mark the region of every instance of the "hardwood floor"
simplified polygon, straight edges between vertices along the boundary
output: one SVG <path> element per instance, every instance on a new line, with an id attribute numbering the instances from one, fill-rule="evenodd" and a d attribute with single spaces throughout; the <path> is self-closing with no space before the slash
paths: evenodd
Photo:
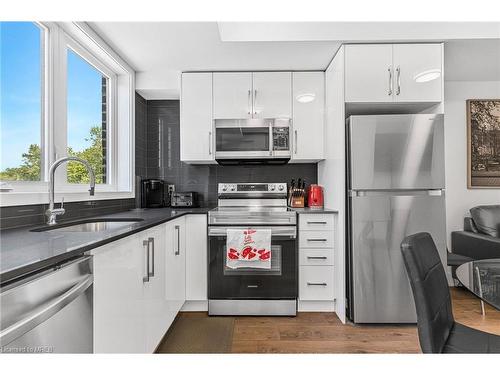
<path id="1" fill-rule="evenodd" d="M 297 317 L 292 318 L 284 317 L 235 317 L 231 351 L 235 353 L 420 353 L 418 340 L 416 325 L 362 325 L 342 324 L 334 313 L 299 313 Z M 482 316 L 478 299 L 466 291 L 458 288 L 452 288 L 453 310 L 456 321 L 480 330 L 500 335 L 500 312 L 488 306 L 486 310 L 486 316 Z"/>
<path id="2" fill-rule="evenodd" d="M 343 325 L 334 313 L 301 313 L 295 318 L 264 317 L 260 318 L 246 317 L 239 317 L 235 319 L 232 349 L 232 353 L 420 353 L 416 325 L 357 325 L 349 324 Z M 500 334 L 500 312 L 488 306 L 486 316 L 482 316 L 478 299 L 463 289 L 452 288 L 453 310 L 456 321 L 469 326 L 491 333 Z"/>

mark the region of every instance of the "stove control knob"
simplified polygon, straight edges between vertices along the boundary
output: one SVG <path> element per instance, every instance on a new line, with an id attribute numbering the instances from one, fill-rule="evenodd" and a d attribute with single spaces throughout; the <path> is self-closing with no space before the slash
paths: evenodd
<path id="1" fill-rule="evenodd" d="M 235 191 L 236 189 L 236 188 L 234 185 L 230 187 L 231 192 L 232 191 Z"/>
<path id="2" fill-rule="evenodd" d="M 284 186 L 283 185 L 279 185 L 278 188 L 279 191 L 283 191 L 284 190 Z"/>
<path id="3" fill-rule="evenodd" d="M 270 188 L 271 191 L 275 191 L 275 185 L 271 185 Z"/>
<path id="4" fill-rule="evenodd" d="M 227 185 L 223 185 L 222 187 L 222 191 L 227 191 Z"/>

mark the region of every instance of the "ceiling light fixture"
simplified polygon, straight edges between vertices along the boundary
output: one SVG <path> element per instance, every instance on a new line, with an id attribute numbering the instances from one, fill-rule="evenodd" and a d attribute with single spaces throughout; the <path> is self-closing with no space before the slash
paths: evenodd
<path id="1" fill-rule="evenodd" d="M 414 80 L 418 83 L 422 83 L 431 81 L 436 79 L 440 77 L 441 73 L 442 72 L 438 69 L 434 69 L 430 70 L 424 71 L 414 76 Z"/>
<path id="2" fill-rule="evenodd" d="M 313 93 L 304 93 L 306 94 L 301 94 L 296 97 L 296 100 L 301 103 L 308 103 L 314 101 L 315 97 L 315 94 Z"/>

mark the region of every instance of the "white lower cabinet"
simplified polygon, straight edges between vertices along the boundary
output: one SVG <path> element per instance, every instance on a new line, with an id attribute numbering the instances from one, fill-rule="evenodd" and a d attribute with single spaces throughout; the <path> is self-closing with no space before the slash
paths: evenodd
<path id="1" fill-rule="evenodd" d="M 207 256 L 208 252 L 207 245 L 207 215 L 187 215 L 186 220 L 186 301 L 195 301 L 206 302 L 208 298 L 207 293 L 208 289 L 207 280 L 207 265 L 208 267 Z"/>
<path id="2" fill-rule="evenodd" d="M 167 243 L 166 250 L 166 266 L 167 270 L 166 283 L 166 292 L 165 297 L 168 304 L 168 310 L 167 314 L 168 326 L 172 323 L 185 301 L 185 275 L 186 271 L 185 266 L 186 255 L 185 240 L 185 217 L 180 218 L 167 223 L 166 228 L 166 239 Z"/>
<path id="3" fill-rule="evenodd" d="M 300 266 L 299 275 L 299 296 L 300 300 L 305 301 L 334 300 L 334 270 L 333 266 Z"/>
<path id="4" fill-rule="evenodd" d="M 314 213 L 315 214 L 299 214 L 299 311 L 333 311 L 335 306 L 334 267 L 334 243 L 335 239 L 334 222 L 334 218 L 333 214 Z"/>
<path id="5" fill-rule="evenodd" d="M 94 290 L 94 353 L 144 353 L 146 347 L 144 308 L 144 292 L 143 277 L 145 273 L 145 249 L 142 244 L 142 235 L 136 234 L 98 248 L 92 251 L 93 256 Z"/>
<path id="6" fill-rule="evenodd" d="M 185 258 L 186 254 L 185 239 L 185 216 L 166 223 L 124 238 L 92 250 L 94 274 L 94 352 L 99 353 L 152 353 L 158 345 L 185 301 Z"/>

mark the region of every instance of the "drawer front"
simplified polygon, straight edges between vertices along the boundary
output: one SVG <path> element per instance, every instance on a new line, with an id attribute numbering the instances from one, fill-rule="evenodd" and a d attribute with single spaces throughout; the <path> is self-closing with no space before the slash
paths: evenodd
<path id="1" fill-rule="evenodd" d="M 299 248 L 334 248 L 334 238 L 333 233 L 335 232 L 329 231 L 299 231 Z"/>
<path id="2" fill-rule="evenodd" d="M 334 266 L 301 266 L 299 269 L 299 300 L 334 300 Z"/>
<path id="3" fill-rule="evenodd" d="M 320 230 L 324 231 L 327 230 L 334 231 L 334 214 L 299 214 L 299 230 Z"/>
<path id="4" fill-rule="evenodd" d="M 304 249 L 299 249 L 299 266 L 334 266 L 334 261 L 333 257 L 334 255 L 333 248 L 325 248 L 313 249 L 306 248 Z"/>

